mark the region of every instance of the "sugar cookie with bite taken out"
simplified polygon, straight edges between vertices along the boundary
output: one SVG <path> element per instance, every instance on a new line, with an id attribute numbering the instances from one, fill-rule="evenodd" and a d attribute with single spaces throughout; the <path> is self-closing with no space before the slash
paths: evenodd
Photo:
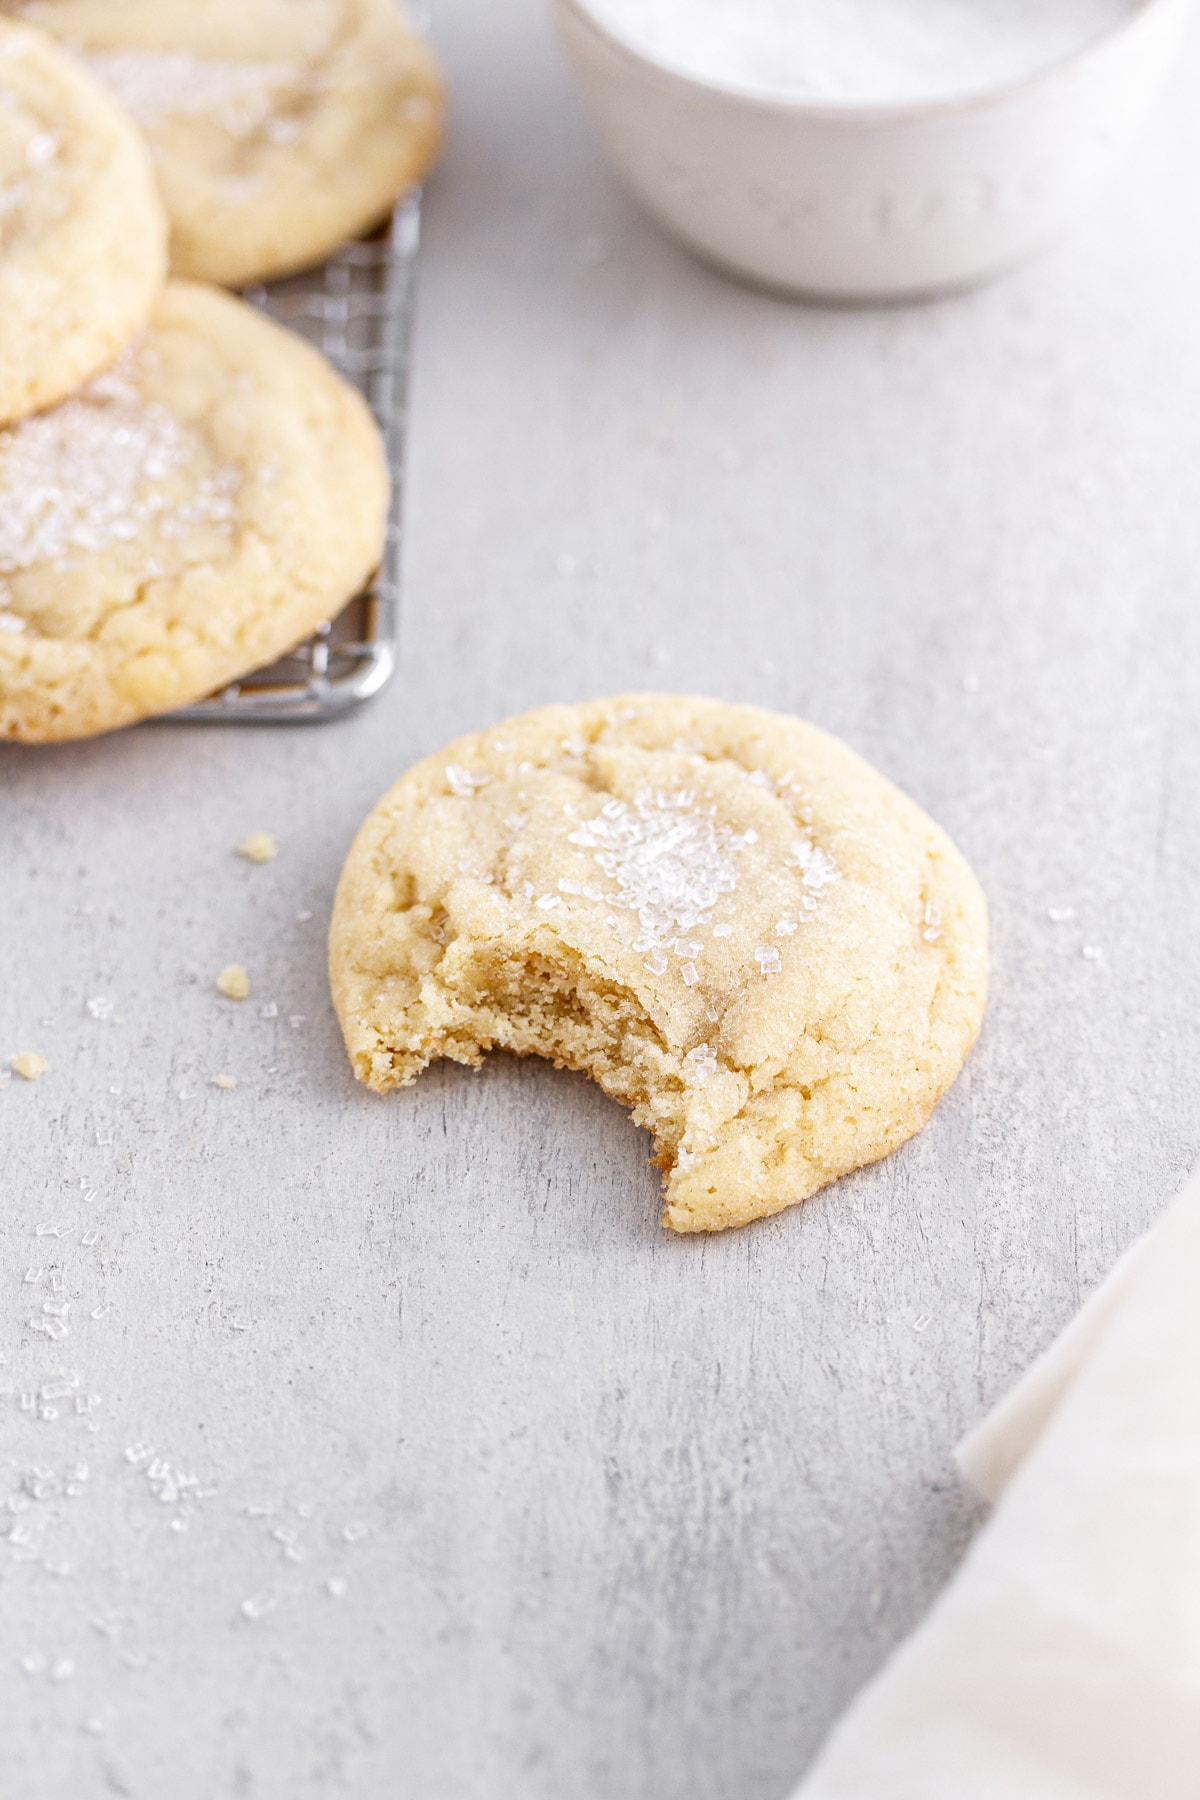
<path id="1" fill-rule="evenodd" d="M 665 1181 L 664 1224 L 685 1233 L 739 1225 L 799 1202 L 842 1174 L 887 1155 L 922 1126 L 962 1065 L 980 1027 L 987 987 L 987 913 L 980 889 L 955 845 L 907 798 L 836 739 L 795 718 L 710 700 L 649 694 L 537 710 L 459 740 L 409 770 L 382 799 L 358 833 L 340 879 L 329 937 L 332 993 L 355 1075 L 380 1093 L 411 1082 L 436 1057 L 475 1065 L 494 1046 L 588 1072 L 652 1134 Z"/>

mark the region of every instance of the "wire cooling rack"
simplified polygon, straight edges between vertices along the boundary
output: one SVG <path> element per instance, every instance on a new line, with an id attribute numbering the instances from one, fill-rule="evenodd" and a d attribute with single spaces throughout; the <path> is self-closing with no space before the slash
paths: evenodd
<path id="1" fill-rule="evenodd" d="M 365 589 L 286 657 L 233 683 L 216 694 L 170 715 L 173 720 L 240 724 L 321 721 L 342 716 L 381 691 L 395 670 L 397 650 L 402 495 L 410 345 L 420 218 L 420 193 L 415 191 L 399 203 L 388 225 L 372 238 L 345 246 L 319 270 L 246 291 L 244 297 L 282 324 L 305 335 L 367 397 L 383 434 L 393 484 L 383 561 Z"/>

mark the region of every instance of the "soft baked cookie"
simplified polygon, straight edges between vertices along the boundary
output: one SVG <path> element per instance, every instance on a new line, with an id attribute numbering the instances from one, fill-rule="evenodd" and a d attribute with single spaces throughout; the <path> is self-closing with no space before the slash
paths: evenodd
<path id="1" fill-rule="evenodd" d="M 0 18 L 0 425 L 53 403 L 109 363 L 147 318 L 166 273 L 166 222 L 147 150 L 134 126 L 100 83 L 43 33 Z"/>
<path id="2" fill-rule="evenodd" d="M 458 741 L 409 770 L 381 801 L 358 833 L 339 881 L 330 934 L 331 990 L 355 1074 L 379 1093 L 411 1081 L 435 1057 L 473 1064 L 493 1045 L 588 1072 L 655 1135 L 655 1159 L 666 1174 L 664 1223 L 683 1233 L 735 1226 L 799 1202 L 843 1173 L 888 1154 L 923 1125 L 979 1032 L 987 985 L 987 911 L 977 883 L 954 845 L 914 804 L 837 740 L 794 718 L 704 699 L 636 694 L 586 705 L 546 707 Z"/>
<path id="3" fill-rule="evenodd" d="M 356 592 L 378 561 L 384 536 L 388 481 L 380 438 L 364 402 L 311 347 L 240 301 L 209 288 L 169 282 L 144 335 L 106 372 L 61 405 L 0 433 L 0 735 L 35 742 L 94 734 L 191 701 L 285 652 Z"/>
<path id="4" fill-rule="evenodd" d="M 442 110 L 441 80 L 431 52 L 405 22 L 394 0 L 0 0 L 79 49 L 142 126 L 153 150 L 171 222 L 171 264 L 173 273 L 234 286 L 314 265 L 384 216 L 400 193 L 423 176 L 437 150 Z"/>

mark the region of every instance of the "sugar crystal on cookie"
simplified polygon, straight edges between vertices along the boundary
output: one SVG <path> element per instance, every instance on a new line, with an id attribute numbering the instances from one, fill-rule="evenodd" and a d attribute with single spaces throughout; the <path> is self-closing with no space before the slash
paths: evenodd
<path id="1" fill-rule="evenodd" d="M 727 826 L 713 822 L 712 808 L 698 806 L 691 790 L 641 791 L 631 806 L 618 799 L 609 800 L 595 817 L 571 832 L 569 842 L 590 849 L 603 872 L 616 881 L 621 893 L 608 896 L 610 902 L 635 912 L 642 932 L 634 948 L 652 949 L 670 942 L 678 931 L 700 927 L 722 895 L 735 891 L 738 877 L 733 855 L 734 835 Z"/>
<path id="2" fill-rule="evenodd" d="M 292 64 L 202 57 L 181 51 L 126 50 L 91 53 L 87 62 L 144 129 L 153 129 L 174 116 L 207 117 L 233 135 L 247 135 L 266 120 L 281 90 L 299 85 L 304 72 Z"/>
<path id="3" fill-rule="evenodd" d="M 93 552 L 137 538 L 148 529 L 176 538 L 197 525 L 226 532 L 234 516 L 235 471 L 222 469 L 189 485 L 181 498 L 164 492 L 164 485 L 195 458 L 198 440 L 162 406 L 143 399 L 132 379 L 130 357 L 121 366 L 92 381 L 75 396 L 0 433 L 0 486 L 5 498 L 0 514 L 0 575 L 9 575 L 80 552 Z"/>

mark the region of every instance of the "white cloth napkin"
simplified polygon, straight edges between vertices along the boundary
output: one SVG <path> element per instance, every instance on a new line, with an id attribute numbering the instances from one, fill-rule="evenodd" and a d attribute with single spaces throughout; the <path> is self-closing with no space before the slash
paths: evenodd
<path id="1" fill-rule="evenodd" d="M 961 1472 L 998 1507 L 926 1619 L 850 1707 L 792 1800 L 1200 1800 L 1200 1170 L 1161 1220 L 1129 1251 L 1054 1344 L 958 1451 Z"/>

